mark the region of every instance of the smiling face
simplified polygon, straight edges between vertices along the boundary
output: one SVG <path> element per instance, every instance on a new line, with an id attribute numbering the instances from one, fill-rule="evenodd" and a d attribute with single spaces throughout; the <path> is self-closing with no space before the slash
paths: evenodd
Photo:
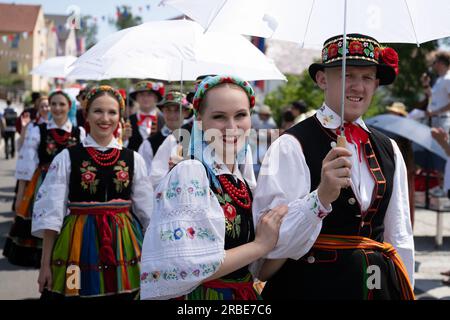
<path id="1" fill-rule="evenodd" d="M 54 94 L 50 99 L 50 111 L 53 118 L 56 123 L 64 123 L 67 121 L 69 110 L 70 112 L 70 104 L 66 97 L 64 95 L 60 94 Z"/>
<path id="2" fill-rule="evenodd" d="M 362 116 L 367 110 L 374 94 L 379 85 L 379 81 L 376 77 L 376 66 L 362 67 L 347 66 L 346 71 L 345 102 L 345 107 L 344 120 L 352 122 Z M 340 115 L 342 90 L 342 72 L 339 66 L 334 68 L 327 68 L 323 71 L 318 71 L 316 75 L 316 81 L 320 88 L 324 90 L 325 96 L 325 103 L 334 111 Z"/>
<path id="3" fill-rule="evenodd" d="M 202 120 L 202 128 L 205 133 L 205 140 L 210 143 L 219 154 L 226 164 L 233 164 L 236 153 L 245 145 L 245 139 L 248 135 L 251 127 L 250 106 L 249 98 L 243 89 L 236 85 L 225 84 L 216 86 L 208 91 L 200 107 L 201 113 L 197 116 L 197 120 Z"/>
<path id="4" fill-rule="evenodd" d="M 112 140 L 113 134 L 119 123 L 120 117 L 119 104 L 117 100 L 111 96 L 107 94 L 103 94 L 96 98 L 90 103 L 86 119 L 89 124 L 90 128 L 90 135 L 97 141 L 106 141 L 108 142 Z"/>

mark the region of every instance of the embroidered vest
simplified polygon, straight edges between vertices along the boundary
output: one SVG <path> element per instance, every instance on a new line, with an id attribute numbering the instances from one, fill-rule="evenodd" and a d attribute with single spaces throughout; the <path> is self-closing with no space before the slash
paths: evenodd
<path id="1" fill-rule="evenodd" d="M 131 192 L 132 180 L 134 172 L 134 155 L 133 151 L 126 148 L 122 148 L 118 161 L 113 165 L 104 167 L 97 164 L 86 151 L 82 144 L 78 145 L 68 149 L 71 161 L 71 169 L 69 189 L 69 201 L 74 202 L 91 201 L 100 202 L 104 202 L 116 199 L 130 200 Z M 105 151 L 109 153 L 112 149 Z"/>
<path id="2" fill-rule="evenodd" d="M 249 209 L 244 209 L 234 202 L 228 194 L 220 194 L 218 190 L 214 187 L 214 183 L 212 182 L 212 178 L 205 167 L 210 184 L 210 188 L 216 196 L 224 212 L 225 224 L 225 250 L 231 249 L 250 242 L 254 240 L 255 236 L 252 212 L 251 208 Z M 245 266 L 223 277 L 226 279 L 237 279 L 245 277 L 249 273 L 248 266 Z M 239 188 L 238 182 L 236 181 L 232 175 L 226 175 L 228 181 L 232 183 L 235 187 Z M 246 181 L 244 181 L 252 202 L 254 200 L 250 189 Z M 225 193 L 224 185 L 221 185 L 223 189 Z"/>
<path id="3" fill-rule="evenodd" d="M 395 168 L 394 153 L 391 140 L 376 130 L 370 127 L 369 141 L 363 146 L 364 156 L 362 160 L 366 162 L 375 182 L 374 192 L 371 204 L 366 212 L 362 211 L 354 193 L 351 188 L 342 189 L 338 199 L 332 203 L 333 210 L 323 221 L 321 233 L 326 234 L 353 235 L 368 237 L 379 242 L 383 242 L 384 224 L 384 218 L 392 192 Z M 313 116 L 287 130 L 286 133 L 294 136 L 301 144 L 310 173 L 311 179 L 311 191 L 316 190 L 320 182 L 322 161 L 331 148 L 332 143 L 337 141 L 335 133 L 323 127 L 317 118 Z"/>
<path id="4" fill-rule="evenodd" d="M 56 141 L 54 137 L 62 136 L 67 132 L 61 129 L 52 129 L 48 130 L 46 122 L 38 125 L 40 132 L 40 143 L 38 147 L 38 151 L 39 163 L 40 166 L 50 164 L 56 155 L 64 149 L 64 148 L 74 146 L 80 142 L 80 128 L 73 126 L 70 136 L 61 144 Z"/>

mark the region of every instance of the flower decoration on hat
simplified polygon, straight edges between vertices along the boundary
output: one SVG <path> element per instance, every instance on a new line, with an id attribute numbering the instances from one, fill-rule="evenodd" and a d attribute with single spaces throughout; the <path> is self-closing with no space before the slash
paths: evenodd
<path id="1" fill-rule="evenodd" d="M 382 62 L 387 65 L 392 67 L 395 71 L 396 75 L 400 74 L 399 73 L 399 68 L 398 64 L 399 62 L 399 58 L 397 52 L 393 49 L 389 47 L 385 47 L 381 49 L 380 56 L 380 62 Z"/>
<path id="2" fill-rule="evenodd" d="M 198 111 L 200 107 L 202 101 L 206 95 L 206 92 L 211 89 L 218 85 L 226 83 L 234 84 L 242 88 L 245 92 L 249 98 L 250 108 L 253 108 L 255 105 L 255 95 L 254 91 L 249 82 L 234 76 L 223 76 L 217 75 L 219 76 L 213 76 L 205 78 L 199 85 L 196 91 L 193 101 L 193 106 L 196 111 Z"/>
<path id="3" fill-rule="evenodd" d="M 135 91 L 131 93 L 130 92 L 130 97 L 135 100 L 136 98 L 136 94 L 140 92 L 144 92 L 147 91 L 155 93 L 158 97 L 159 102 L 163 99 L 165 92 L 165 87 L 163 83 L 161 82 L 155 82 L 146 80 L 138 82 L 135 86 Z"/>
<path id="4" fill-rule="evenodd" d="M 192 108 L 191 104 L 190 104 L 186 98 L 186 95 L 178 91 L 172 90 L 167 93 L 160 105 L 162 107 L 169 104 L 180 104 L 184 108 Z"/>
<path id="5" fill-rule="evenodd" d="M 344 44 L 342 35 L 333 37 L 325 41 L 322 51 L 322 63 L 313 63 L 309 68 L 310 77 L 315 81 L 316 73 L 327 68 L 338 67 L 342 65 L 343 56 L 345 56 L 347 65 L 359 67 L 371 66 L 375 66 L 377 70 L 377 77 L 380 81 L 380 85 L 386 85 L 392 83 L 395 79 L 399 72 L 398 63 L 398 55 L 394 49 L 380 46 L 377 40 L 369 36 L 358 34 L 348 34 L 346 40 L 347 41 L 345 54 L 343 51 Z"/>

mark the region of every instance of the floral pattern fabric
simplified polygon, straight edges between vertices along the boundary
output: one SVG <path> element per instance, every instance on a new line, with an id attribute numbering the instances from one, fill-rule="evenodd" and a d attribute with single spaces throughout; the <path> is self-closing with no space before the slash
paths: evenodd
<path id="1" fill-rule="evenodd" d="M 88 190 L 91 194 L 95 194 L 97 191 L 97 187 L 99 183 L 99 179 L 95 179 L 96 177 L 97 168 L 91 164 L 91 161 L 83 161 L 82 166 L 80 169 L 81 175 L 81 186 L 83 190 Z"/>
<path id="2" fill-rule="evenodd" d="M 190 293 L 206 279 L 217 271 L 225 256 L 225 224 L 224 213 L 215 194 L 211 192 L 207 175 L 203 164 L 196 160 L 185 160 L 176 165 L 161 182 L 155 191 L 154 213 L 144 237 L 141 262 L 141 299 L 166 299 L 175 298 Z"/>

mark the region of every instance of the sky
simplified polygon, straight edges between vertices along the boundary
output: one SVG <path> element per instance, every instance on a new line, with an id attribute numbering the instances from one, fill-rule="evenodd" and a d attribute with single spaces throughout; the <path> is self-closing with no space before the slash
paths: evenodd
<path id="1" fill-rule="evenodd" d="M 44 14 L 69 14 L 71 6 L 76 6 L 79 8 L 81 15 L 89 15 L 98 17 L 97 22 L 98 26 L 97 41 L 112 33 L 117 31 L 114 26 L 108 23 L 108 17 L 116 18 L 116 6 L 125 5 L 131 6 L 133 15 L 138 15 L 142 17 L 143 22 L 155 20 L 162 20 L 176 16 L 180 13 L 179 12 L 167 6 L 159 6 L 161 0 L 74 0 L 18 0 L 10 1 L 0 0 L 1 3 L 32 4 L 39 4 L 43 6 Z M 102 16 L 107 17 L 103 22 Z M 150 6 L 148 11 L 146 6 Z"/>

